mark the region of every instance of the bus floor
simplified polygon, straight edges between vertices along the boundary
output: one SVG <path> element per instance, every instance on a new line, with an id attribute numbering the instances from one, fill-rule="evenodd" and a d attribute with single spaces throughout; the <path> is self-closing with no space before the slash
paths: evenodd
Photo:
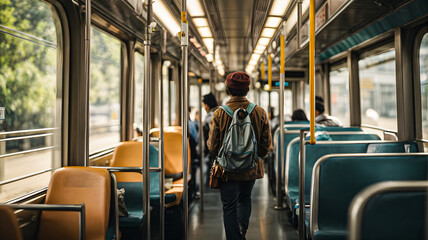
<path id="1" fill-rule="evenodd" d="M 265 177 L 256 181 L 252 194 L 252 211 L 250 221 L 250 225 L 246 235 L 246 240 L 269 240 L 278 239 L 293 240 L 298 239 L 297 231 L 287 219 L 288 210 L 275 210 L 274 207 L 275 204 L 273 196 L 269 189 L 267 175 Z M 200 212 L 200 203 L 196 200 L 189 213 L 189 239 L 194 240 L 200 239 L 209 240 L 226 239 L 223 224 L 222 204 L 220 198 L 220 194 L 219 190 L 205 189 L 204 200 L 204 210 Z"/>

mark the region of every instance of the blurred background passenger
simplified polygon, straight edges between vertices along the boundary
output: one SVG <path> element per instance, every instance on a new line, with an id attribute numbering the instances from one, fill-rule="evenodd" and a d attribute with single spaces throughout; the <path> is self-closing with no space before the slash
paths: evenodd
<path id="1" fill-rule="evenodd" d="M 204 161 L 207 165 L 205 177 L 206 177 L 206 186 L 209 182 L 209 173 L 212 163 L 212 162 L 216 156 L 212 156 L 212 155 L 209 150 L 207 144 L 208 136 L 210 129 L 210 124 L 212 120 L 214 111 L 218 109 L 218 104 L 215 97 L 212 93 L 210 93 L 203 96 L 202 103 L 203 108 L 206 110 L 207 114 L 204 119 L 202 124 L 204 147 Z"/>
<path id="2" fill-rule="evenodd" d="M 315 107 L 315 117 L 316 115 L 315 121 L 318 125 L 319 124 L 326 126 L 342 126 L 342 124 L 338 118 L 331 116 L 329 116 L 326 112 L 325 114 L 325 110 L 323 102 L 317 101 L 316 100 Z"/>
<path id="3" fill-rule="evenodd" d="M 308 121 L 307 117 L 305 113 L 302 109 L 298 109 L 294 111 L 291 117 L 292 121 Z"/>

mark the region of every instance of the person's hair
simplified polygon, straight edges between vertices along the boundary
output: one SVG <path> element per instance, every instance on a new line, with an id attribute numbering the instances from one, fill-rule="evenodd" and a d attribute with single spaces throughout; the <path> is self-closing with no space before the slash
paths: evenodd
<path id="1" fill-rule="evenodd" d="M 274 111 L 275 109 L 271 107 L 270 109 L 269 107 L 269 111 L 271 115 L 271 118 L 275 117 L 274 116 Z"/>
<path id="2" fill-rule="evenodd" d="M 305 113 L 302 109 L 298 109 L 294 111 L 291 118 L 292 118 L 292 121 L 308 121 L 308 120 Z"/>
<path id="3" fill-rule="evenodd" d="M 226 91 L 229 95 L 234 96 L 246 96 L 249 90 L 249 88 L 243 89 L 235 89 L 227 87 L 226 86 Z"/>
<path id="4" fill-rule="evenodd" d="M 315 111 L 316 110 L 321 114 L 323 114 L 325 110 L 324 105 L 322 102 L 318 101 L 316 101 L 315 107 Z"/>
<path id="5" fill-rule="evenodd" d="M 210 93 L 203 96 L 202 102 L 206 104 L 210 109 L 213 108 L 217 107 L 218 105 L 218 104 L 214 95 L 210 91 Z"/>
<path id="6" fill-rule="evenodd" d="M 315 101 L 320 101 L 318 102 L 324 103 L 324 101 L 323 97 L 319 96 L 315 96 Z"/>

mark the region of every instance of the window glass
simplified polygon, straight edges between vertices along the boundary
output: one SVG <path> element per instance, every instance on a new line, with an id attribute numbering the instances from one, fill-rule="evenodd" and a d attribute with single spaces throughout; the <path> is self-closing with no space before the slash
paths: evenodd
<path id="1" fill-rule="evenodd" d="M 171 125 L 174 126 L 178 125 L 179 121 L 178 117 L 177 116 L 177 112 L 176 93 L 176 86 L 175 81 L 170 81 L 170 102 L 170 107 L 171 121 Z"/>
<path id="2" fill-rule="evenodd" d="M 0 107 L 5 109 L 5 118 L 0 120 L 0 183 L 0 203 L 47 186 L 49 182 L 52 171 L 61 166 L 61 144 L 62 94 L 60 90 L 62 85 L 61 66 L 57 64 L 61 53 L 58 44 L 61 29 L 56 29 L 53 17 L 55 13 L 50 11 L 49 6 L 39 0 L 10 0 L 0 2 Z M 21 179 L 13 182 L 9 181 L 15 178 Z M 35 174 L 31 177 L 24 177 L 30 174 Z"/>
<path id="3" fill-rule="evenodd" d="M 137 129 L 138 127 L 138 130 L 142 131 L 142 116 L 143 118 L 142 111 L 143 90 L 144 72 L 144 55 L 141 54 L 137 52 L 135 54 L 135 74 L 134 105 L 134 137 L 138 137 L 139 135 L 143 133 L 138 133 Z"/>
<path id="4" fill-rule="evenodd" d="M 422 40 L 421 46 L 420 49 L 420 70 L 421 92 L 421 97 L 422 117 L 422 125 L 423 137 L 424 139 L 428 139 L 428 34 L 425 34 Z"/>
<path id="5" fill-rule="evenodd" d="M 393 130 L 397 130 L 397 118 L 396 95 L 395 58 L 395 50 L 376 55 L 367 57 L 359 61 L 360 92 L 361 98 L 361 112 L 362 122 L 361 123 Z"/>
<path id="6" fill-rule="evenodd" d="M 89 124 L 90 128 L 89 135 L 89 153 L 92 154 L 108 148 L 113 147 L 120 142 L 120 121 L 121 73 L 121 43 L 116 39 L 92 27 L 91 32 L 91 75 L 89 95 L 90 103 L 90 120 Z"/>
<path id="7" fill-rule="evenodd" d="M 331 106 L 330 115 L 338 118 L 342 122 L 344 126 L 350 126 L 350 114 L 349 91 L 349 74 L 348 69 L 345 65 L 344 67 L 332 68 L 329 75 L 330 81 L 330 98 Z"/>

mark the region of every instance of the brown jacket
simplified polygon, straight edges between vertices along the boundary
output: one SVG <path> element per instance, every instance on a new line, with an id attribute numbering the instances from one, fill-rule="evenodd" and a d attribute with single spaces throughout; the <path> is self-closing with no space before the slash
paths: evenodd
<path id="1" fill-rule="evenodd" d="M 247 181 L 261 178 L 264 176 L 263 157 L 267 155 L 272 149 L 272 140 L 269 122 L 267 115 L 264 109 L 257 105 L 250 116 L 258 146 L 258 154 L 260 158 L 255 168 L 243 173 L 234 173 L 228 172 L 229 179 L 237 181 Z M 231 119 L 224 110 L 219 108 L 215 111 L 210 127 L 209 137 L 207 144 L 210 151 L 216 156 L 222 145 L 224 136 L 231 121 Z M 238 109 L 238 108 L 247 109 L 250 103 L 246 97 L 232 97 L 226 104 L 234 111 Z"/>

